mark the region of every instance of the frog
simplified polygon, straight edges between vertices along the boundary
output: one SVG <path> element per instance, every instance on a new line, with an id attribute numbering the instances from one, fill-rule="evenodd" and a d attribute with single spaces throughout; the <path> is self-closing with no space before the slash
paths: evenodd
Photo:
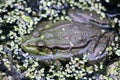
<path id="1" fill-rule="evenodd" d="M 102 59 L 108 55 L 108 53 L 106 50 L 106 48 L 112 44 L 113 41 L 114 43 L 114 37 L 115 35 L 113 31 L 111 31 L 110 23 L 111 23 L 108 18 L 107 20 L 106 18 L 102 20 L 99 19 L 100 16 L 96 14 L 92 10 L 92 12 L 84 10 L 81 11 L 77 10 L 69 10 L 68 13 L 69 17 L 70 15 L 71 20 L 67 20 L 59 21 L 55 23 L 51 21 L 42 22 L 38 23 L 37 27 L 21 44 L 21 48 L 25 51 L 32 54 L 35 54 L 34 58 L 37 58 L 42 61 L 49 60 L 61 60 L 63 61 L 68 60 L 72 57 L 77 57 L 81 58 L 83 55 L 87 55 L 88 60 L 91 61 L 101 60 Z M 90 16 L 91 15 L 93 16 Z"/>

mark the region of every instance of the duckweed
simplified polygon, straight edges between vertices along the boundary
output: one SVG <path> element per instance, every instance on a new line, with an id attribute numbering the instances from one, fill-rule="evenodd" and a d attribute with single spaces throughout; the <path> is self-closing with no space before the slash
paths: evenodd
<path id="1" fill-rule="evenodd" d="M 101 0 L 78 0 L 80 1 L 72 0 L 68 0 L 64 1 L 60 0 L 56 1 L 46 0 L 38 0 L 38 7 L 38 11 L 33 11 L 34 5 L 29 6 L 27 2 L 27 1 L 30 2 L 30 0 L 24 0 L 26 1 L 20 0 L 1 0 L 0 3 L 0 51 L 0 79 L 5 79 L 5 77 L 6 77 L 11 80 L 15 80 L 16 78 L 13 76 L 2 70 L 1 65 L 3 62 L 4 64 L 2 65 L 9 69 L 9 72 L 12 68 L 11 65 L 14 66 L 16 66 L 16 73 L 20 73 L 20 74 L 25 77 L 19 77 L 16 79 L 26 78 L 26 77 L 31 80 L 32 79 L 41 80 L 39 79 L 56 80 L 68 80 L 72 79 L 76 80 L 81 79 L 89 80 L 96 79 L 112 79 L 112 77 L 108 77 L 111 75 L 111 71 L 115 76 L 119 77 L 119 69 L 119 60 L 118 62 L 114 62 L 109 66 L 110 68 L 111 69 L 108 68 L 106 69 L 107 75 L 101 74 L 99 72 L 104 69 L 104 64 L 100 63 L 100 66 L 96 64 L 92 65 L 89 65 L 86 56 L 83 57 L 82 60 L 78 58 L 71 58 L 71 60 L 64 65 L 61 65 L 59 70 L 57 70 L 55 64 L 51 65 L 50 66 L 49 68 L 42 65 L 38 60 L 34 60 L 28 53 L 23 52 L 21 48 L 20 49 L 20 45 L 22 41 L 23 36 L 27 35 L 35 28 L 37 23 L 45 19 L 49 20 L 53 20 L 55 22 L 61 20 L 67 20 L 71 19 L 67 16 L 67 9 L 70 8 L 74 8 L 72 9 L 79 8 L 93 10 L 94 10 L 103 17 L 105 17 L 105 13 L 102 12 L 102 10 L 106 10 L 99 1 Z M 118 56 L 120 56 L 120 49 L 118 49 L 119 43 L 117 47 L 116 46 L 113 48 L 116 48 L 115 54 Z M 116 17 L 113 19 L 114 23 L 118 23 L 119 28 L 120 28 L 120 20 Z M 10 54 L 12 57 L 12 61 L 9 60 L 10 57 L 8 56 L 9 52 L 12 54 Z M 113 66 L 115 67 L 110 67 L 114 64 L 118 64 L 116 65 Z M 107 3 L 111 0 L 105 0 Z M 5 45 L 7 46 L 7 50 L 9 51 L 6 51 Z M 116 43 L 119 39 L 119 36 L 118 39 L 117 38 Z M 91 77 L 86 77 L 89 76 L 92 75 Z M 100 75 L 96 77 L 95 75 Z M 119 29 L 119 34 L 120 34 L 120 30 Z M 5 26 L 1 26 L 1 24 L 3 25 Z M 6 32 L 6 34 L 3 33 Z M 8 74 L 9 76 L 6 75 Z"/>

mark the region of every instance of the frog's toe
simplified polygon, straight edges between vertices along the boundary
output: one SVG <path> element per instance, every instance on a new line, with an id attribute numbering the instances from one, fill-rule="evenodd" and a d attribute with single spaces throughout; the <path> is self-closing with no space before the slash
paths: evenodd
<path id="1" fill-rule="evenodd" d="M 88 54 L 87 57 L 89 61 L 95 61 L 99 62 L 101 60 L 105 57 L 107 56 L 108 52 L 104 52 L 103 54 L 96 56 L 93 52 L 92 54 Z"/>

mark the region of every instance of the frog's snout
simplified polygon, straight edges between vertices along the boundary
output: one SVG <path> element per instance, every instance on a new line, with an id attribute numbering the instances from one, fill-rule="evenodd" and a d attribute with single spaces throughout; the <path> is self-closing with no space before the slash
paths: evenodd
<path id="1" fill-rule="evenodd" d="M 27 42 L 23 42 L 21 45 L 21 48 L 25 51 L 29 53 L 38 54 L 39 54 L 39 50 L 38 47 L 40 47 L 44 45 L 43 42 L 39 41 L 41 42 L 33 42 L 25 41 Z"/>

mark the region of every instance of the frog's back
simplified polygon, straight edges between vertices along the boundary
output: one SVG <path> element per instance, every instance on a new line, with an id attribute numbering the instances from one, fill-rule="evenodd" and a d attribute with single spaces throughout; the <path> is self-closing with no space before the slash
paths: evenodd
<path id="1" fill-rule="evenodd" d="M 103 34 L 100 28 L 99 28 L 92 24 L 79 23 L 75 23 L 71 22 L 72 23 L 68 23 L 62 24 L 58 26 L 56 26 L 53 28 L 42 31 L 41 34 L 44 35 L 43 41 L 45 42 L 46 46 L 51 47 L 56 47 L 54 46 L 58 47 L 65 46 L 69 48 L 72 44 L 73 45 L 76 47 L 79 45 L 77 44 L 84 44 L 85 40 L 86 42 L 88 41 L 95 37 L 100 35 Z"/>

